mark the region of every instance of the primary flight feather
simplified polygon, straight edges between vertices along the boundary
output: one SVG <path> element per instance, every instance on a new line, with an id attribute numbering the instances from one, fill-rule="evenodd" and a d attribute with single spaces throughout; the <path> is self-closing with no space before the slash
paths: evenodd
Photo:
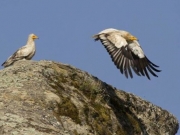
<path id="1" fill-rule="evenodd" d="M 11 65 L 16 61 L 24 59 L 26 60 L 30 60 L 35 54 L 36 49 L 35 48 L 35 44 L 34 40 L 38 38 L 35 34 L 30 34 L 28 38 L 27 43 L 26 45 L 20 48 L 12 55 L 2 64 L 2 66 L 7 67 Z"/>
<path id="2" fill-rule="evenodd" d="M 126 76 L 128 78 L 129 75 L 132 79 L 133 77 L 132 70 L 139 76 L 146 76 L 149 80 L 150 78 L 149 74 L 150 72 L 153 76 L 158 77 L 155 72 L 159 72 L 162 71 L 157 69 L 159 66 L 156 65 L 149 60 L 144 53 L 139 43 L 137 38 L 126 31 L 109 28 L 110 29 L 106 29 L 95 35 L 92 37 L 96 40 L 94 41 L 100 40 L 110 55 L 112 59 L 112 60 L 118 69 L 120 69 L 120 72 Z"/>

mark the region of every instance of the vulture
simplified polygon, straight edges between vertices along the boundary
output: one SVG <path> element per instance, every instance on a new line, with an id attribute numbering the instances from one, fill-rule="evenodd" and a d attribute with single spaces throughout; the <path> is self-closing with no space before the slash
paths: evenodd
<path id="1" fill-rule="evenodd" d="M 35 39 L 39 39 L 38 38 L 35 34 L 30 34 L 28 37 L 28 39 L 26 45 L 20 48 L 12 55 L 2 64 L 2 66 L 7 67 L 11 65 L 15 62 L 21 60 L 28 60 L 32 59 L 32 58 L 35 54 L 36 49 L 35 48 Z"/>
<path id="2" fill-rule="evenodd" d="M 133 70 L 135 74 L 139 76 L 146 76 L 150 81 L 150 77 L 149 73 L 156 77 L 158 77 L 156 74 L 156 72 L 160 72 L 162 71 L 157 68 L 160 66 L 158 66 L 149 60 L 146 56 L 139 43 L 138 44 L 138 39 L 130 33 L 126 31 L 109 28 L 110 29 L 106 29 L 93 36 L 93 37 L 95 40 L 96 41 L 100 40 L 100 41 L 106 49 L 109 54 L 110 55 L 112 60 L 116 66 L 120 71 L 120 72 L 126 76 L 126 78 L 130 77 L 133 78 L 133 74 L 132 72 Z"/>

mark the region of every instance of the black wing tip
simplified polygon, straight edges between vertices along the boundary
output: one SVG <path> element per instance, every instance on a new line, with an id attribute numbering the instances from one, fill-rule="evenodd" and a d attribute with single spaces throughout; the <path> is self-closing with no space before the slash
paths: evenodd
<path id="1" fill-rule="evenodd" d="M 145 55 L 146 60 L 152 65 L 153 65 L 153 66 L 158 68 L 159 66 L 150 61 Z"/>
<path id="2" fill-rule="evenodd" d="M 94 41 L 98 41 L 100 39 L 94 39 Z"/>
<path id="3" fill-rule="evenodd" d="M 159 68 L 159 66 L 155 64 L 150 61 L 147 62 L 151 62 L 149 63 L 155 67 Z"/>
<path id="4" fill-rule="evenodd" d="M 155 72 L 161 72 L 163 70 L 158 70 Z"/>
<path id="5" fill-rule="evenodd" d="M 148 66 L 154 71 L 156 72 L 160 72 L 162 71 L 158 69 L 157 70 L 155 66 L 150 63 Z"/>
<path id="6" fill-rule="evenodd" d="M 133 74 L 132 77 L 130 74 L 129 76 L 131 77 L 128 77 L 128 75 L 124 74 L 126 78 L 126 79 L 130 79 L 128 78 L 133 79 Z"/>
<path id="7" fill-rule="evenodd" d="M 132 76 L 128 73 L 122 72 L 124 71 L 120 69 L 121 74 L 125 74 L 124 75 L 127 79 L 131 78 L 129 79 L 133 79 L 133 74 Z M 139 71 L 137 75 L 138 76 L 142 76 L 147 77 L 148 80 L 151 80 L 151 77 L 149 75 L 145 74 L 139 74 Z M 158 77 L 159 76 L 154 73 L 155 74 L 153 74 L 150 72 L 154 77 Z M 161 70 L 160 69 L 160 71 L 161 71 Z"/>
<path id="8" fill-rule="evenodd" d="M 5 62 L 0 65 L 2 66 L 6 65 L 5 64 Z"/>

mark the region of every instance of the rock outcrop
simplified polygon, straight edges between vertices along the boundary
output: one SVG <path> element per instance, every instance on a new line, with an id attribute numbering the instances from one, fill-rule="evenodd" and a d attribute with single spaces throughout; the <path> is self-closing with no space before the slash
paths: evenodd
<path id="1" fill-rule="evenodd" d="M 0 71 L 0 135 L 77 135 L 175 135 L 178 129 L 178 122 L 176 118 L 167 111 L 144 100 L 134 95 L 115 88 L 101 81 L 97 78 L 85 72 L 71 66 L 49 61 L 18 61 L 12 66 L 6 68 Z"/>

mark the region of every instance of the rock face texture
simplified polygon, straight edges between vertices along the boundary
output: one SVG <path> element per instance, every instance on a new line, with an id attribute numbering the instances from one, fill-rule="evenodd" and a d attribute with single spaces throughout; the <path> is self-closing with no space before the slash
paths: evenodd
<path id="1" fill-rule="evenodd" d="M 12 66 L 6 68 L 0 71 L 0 135 L 77 135 L 175 135 L 178 129 L 178 121 L 172 114 L 130 93 L 125 92 L 121 90 L 118 90 L 94 77 L 85 72 L 68 65 L 63 64 L 50 61 L 41 61 L 37 62 L 33 61 L 18 61 Z"/>

